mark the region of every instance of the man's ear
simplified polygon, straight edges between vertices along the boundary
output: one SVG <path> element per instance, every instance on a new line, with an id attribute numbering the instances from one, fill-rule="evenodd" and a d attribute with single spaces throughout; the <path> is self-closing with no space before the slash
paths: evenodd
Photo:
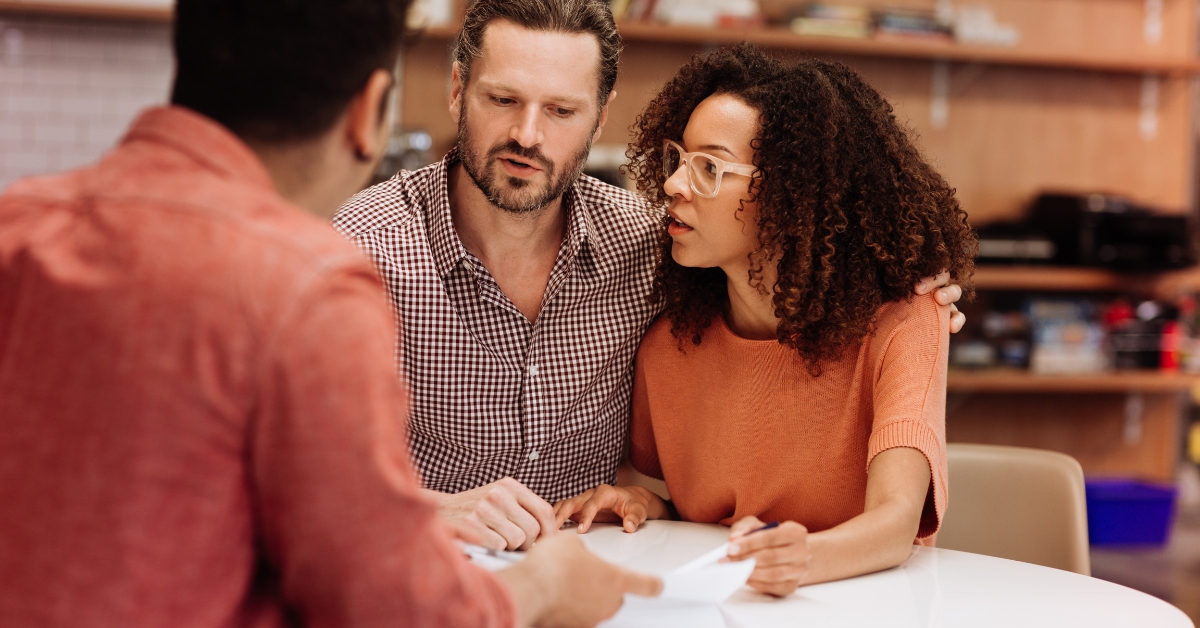
<path id="1" fill-rule="evenodd" d="M 464 87 L 462 80 L 459 62 L 454 61 L 452 68 L 451 86 L 449 104 L 449 111 L 452 118 L 457 125 L 460 121 L 461 109 Z"/>
<path id="2" fill-rule="evenodd" d="M 610 105 L 616 97 L 617 93 L 615 89 L 610 92 L 610 94 L 605 104 L 601 109 L 597 126 L 593 136 L 592 141 L 594 143 L 600 138 L 603 128 L 608 119 Z"/>
<path id="3" fill-rule="evenodd" d="M 363 88 L 351 102 L 347 115 L 347 139 L 357 158 L 361 161 L 376 161 L 385 151 L 391 131 L 389 127 L 390 118 L 388 110 L 389 99 L 394 81 L 392 74 L 382 69 L 377 69 L 371 75 Z"/>

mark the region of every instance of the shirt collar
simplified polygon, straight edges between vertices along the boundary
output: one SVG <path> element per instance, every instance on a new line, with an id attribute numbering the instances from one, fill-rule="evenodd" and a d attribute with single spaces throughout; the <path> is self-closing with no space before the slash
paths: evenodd
<path id="1" fill-rule="evenodd" d="M 122 140 L 121 144 L 137 141 L 149 141 L 166 145 L 175 150 L 185 154 L 205 168 L 219 174 L 224 178 L 242 182 L 257 187 L 274 190 L 274 185 L 269 174 L 259 158 L 243 141 L 219 123 L 199 113 L 180 106 L 163 106 L 149 109 L 143 112 L 132 125 Z"/>
<path id="2" fill-rule="evenodd" d="M 457 148 L 452 148 L 442 161 L 435 165 L 432 174 L 433 179 L 432 198 L 425 199 L 431 251 L 435 267 L 440 277 L 445 278 L 462 260 L 470 255 L 463 245 L 454 228 L 450 207 L 448 181 L 449 170 L 461 160 Z M 589 244 L 589 234 L 594 232 L 591 222 L 590 210 L 579 191 L 580 181 L 576 180 L 565 194 L 564 200 L 568 213 L 568 223 L 566 236 L 560 251 L 556 270 L 564 264 L 572 264 L 582 248 Z"/>

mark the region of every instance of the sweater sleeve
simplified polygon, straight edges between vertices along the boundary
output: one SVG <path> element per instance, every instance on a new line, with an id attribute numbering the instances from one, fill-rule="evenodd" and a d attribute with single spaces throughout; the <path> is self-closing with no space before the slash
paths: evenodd
<path id="1" fill-rule="evenodd" d="M 395 324 L 384 302 L 381 287 L 365 268 L 326 273 L 294 304 L 265 350 L 259 388 L 259 407 L 250 432 L 250 481 L 257 499 L 260 541 L 278 575 L 278 587 L 286 605 L 302 625 L 326 628 L 345 626 L 513 626 L 517 617 L 511 596 L 499 580 L 466 561 L 437 515 L 435 504 L 419 492 L 417 478 L 407 456 L 405 392 L 395 373 L 392 353 Z"/>
<path id="2" fill-rule="evenodd" d="M 936 534 L 947 505 L 947 466 L 945 452 L 945 407 L 949 341 L 949 310 L 938 306 L 931 297 L 917 296 L 909 303 L 897 304 L 896 314 L 903 317 L 886 337 L 881 354 L 875 359 L 874 418 L 868 450 L 867 467 L 880 452 L 897 447 L 910 447 L 922 452 L 930 465 L 931 481 L 918 533 L 918 539 L 925 539 Z"/>
<path id="3" fill-rule="evenodd" d="M 634 365 L 634 383 L 632 399 L 631 444 L 631 463 L 636 470 L 647 476 L 661 480 L 663 477 L 654 433 L 647 388 L 647 377 L 643 358 L 640 351 Z"/>

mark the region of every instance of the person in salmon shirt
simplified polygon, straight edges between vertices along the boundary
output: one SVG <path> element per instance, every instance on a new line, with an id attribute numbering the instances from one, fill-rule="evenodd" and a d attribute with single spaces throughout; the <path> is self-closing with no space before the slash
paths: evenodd
<path id="1" fill-rule="evenodd" d="M 627 592 L 656 595 L 662 582 L 602 561 L 574 537 L 547 535 L 516 564 L 491 574 L 468 561 L 457 541 L 481 541 L 444 523 L 408 457 L 406 386 L 394 371 L 395 322 L 372 264 L 330 227 L 326 217 L 369 179 L 388 145 L 393 72 L 405 33 L 408 0 L 179 0 L 174 3 L 174 50 L 177 66 L 170 104 L 143 111 L 117 146 L 95 164 L 66 173 L 20 180 L 0 194 L 0 627 L 310 628 L 592 626 L 617 612 Z"/>
<path id="2" fill-rule="evenodd" d="M 786 64 L 747 44 L 696 57 L 672 78 L 638 118 L 629 155 L 639 192 L 667 210 L 653 291 L 666 308 L 640 344 L 635 364 L 631 457 L 635 469 L 666 482 L 671 502 L 641 487 L 603 485 L 555 505 L 557 521 L 576 520 L 582 533 L 595 521 L 620 521 L 630 533 L 648 519 L 674 519 L 730 525 L 730 560 L 757 559 L 749 585 L 768 594 L 787 595 L 801 585 L 839 579 L 897 566 L 909 556 L 912 543 L 931 544 L 946 508 L 945 399 L 950 314 L 912 289 L 919 278 L 946 272 L 969 293 L 976 239 L 951 187 L 923 158 L 887 101 L 845 65 L 812 59 Z"/>

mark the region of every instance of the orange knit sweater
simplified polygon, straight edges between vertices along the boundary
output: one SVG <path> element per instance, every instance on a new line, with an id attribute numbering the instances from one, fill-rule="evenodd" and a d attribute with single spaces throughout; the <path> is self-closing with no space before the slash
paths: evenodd
<path id="1" fill-rule="evenodd" d="M 635 370 L 632 434 L 632 462 L 639 471 L 664 480 L 683 520 L 727 524 L 752 514 L 765 521 L 797 521 L 813 532 L 829 529 L 864 512 L 867 469 L 875 454 L 900 446 L 919 449 L 929 461 L 932 480 L 916 542 L 931 544 L 946 506 L 947 492 L 944 425 L 949 313 L 928 297 L 914 297 L 911 302 L 891 302 L 878 310 L 875 333 L 849 349 L 841 360 L 822 363 L 823 373 L 814 379 L 796 351 L 773 341 L 752 341 L 734 335 L 720 316 L 704 331 L 699 347 L 687 342 L 681 350 L 664 317 L 653 324 L 640 345 Z"/>

